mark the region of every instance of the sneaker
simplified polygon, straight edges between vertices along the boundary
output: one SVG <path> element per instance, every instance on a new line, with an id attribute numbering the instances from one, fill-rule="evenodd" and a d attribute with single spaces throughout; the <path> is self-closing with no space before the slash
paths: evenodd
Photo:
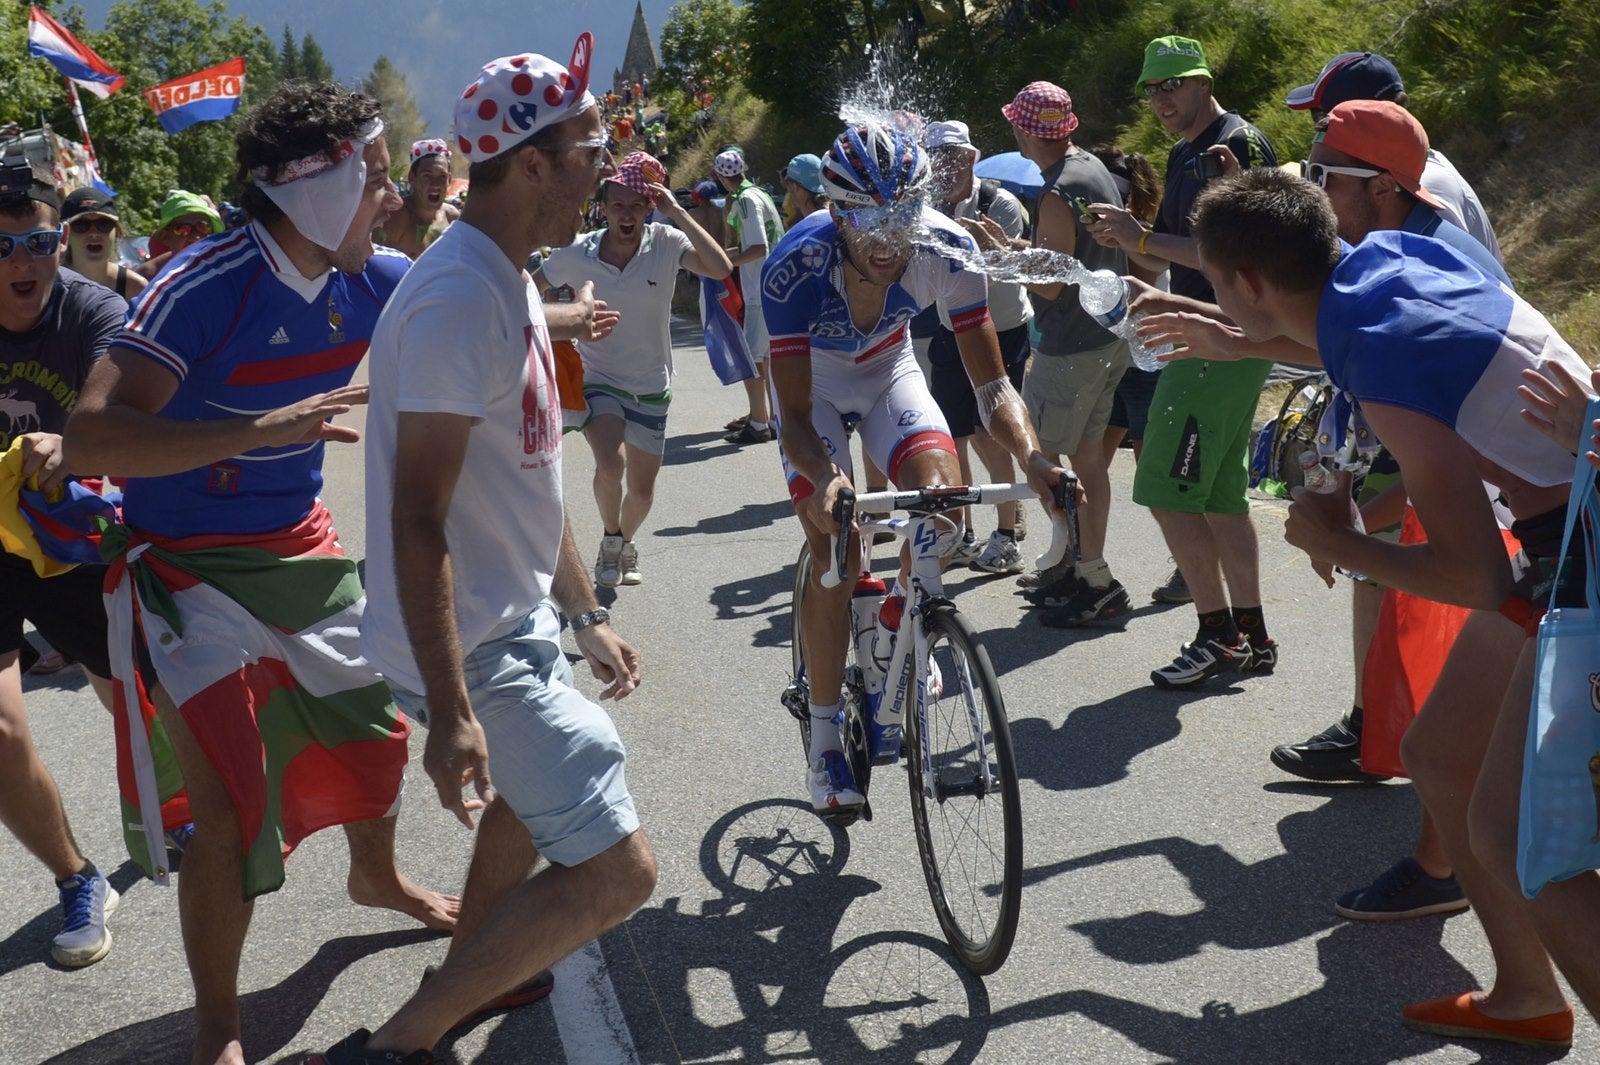
<path id="1" fill-rule="evenodd" d="M 184 855 L 194 835 L 195 829 L 194 823 L 190 822 L 166 831 L 164 835 L 167 849 L 180 857 Z"/>
<path id="2" fill-rule="evenodd" d="M 724 441 L 731 444 L 740 445 L 770 442 L 775 439 L 775 434 L 770 425 L 764 429 L 756 430 L 747 423 L 742 428 L 723 437 Z"/>
<path id="3" fill-rule="evenodd" d="M 1189 687 L 1219 674 L 1238 670 L 1249 654 L 1243 642 L 1232 646 L 1226 645 L 1215 639 L 1209 640 L 1181 645 L 1179 654 L 1171 664 L 1150 673 L 1151 681 L 1158 687 L 1167 689 Z"/>
<path id="4" fill-rule="evenodd" d="M 962 540 L 951 556 L 950 561 L 951 566 L 961 566 L 970 564 L 982 554 L 985 546 L 978 543 L 975 535 L 969 527 L 965 532 Z"/>
<path id="5" fill-rule="evenodd" d="M 1042 624 L 1049 627 L 1070 628 L 1110 622 L 1122 623 L 1131 610 L 1130 598 L 1121 583 L 1113 579 L 1105 589 L 1094 588 L 1085 581 L 1081 582 L 1072 597 L 1059 606 L 1047 611 L 1039 617 Z"/>
<path id="6" fill-rule="evenodd" d="M 1345 918 L 1374 921 L 1397 920 L 1466 910 L 1470 904 L 1454 875 L 1444 878 L 1433 878 L 1409 855 L 1389 868 L 1368 886 L 1341 896 L 1335 903 L 1334 911 Z"/>
<path id="7" fill-rule="evenodd" d="M 865 797 L 857 787 L 847 760 L 842 751 L 830 750 L 812 762 L 807 774 L 807 786 L 814 811 L 820 814 L 846 813 L 865 804 Z"/>
<path id="8" fill-rule="evenodd" d="M 1390 778 L 1366 773 L 1361 768 L 1359 758 L 1361 743 L 1361 719 L 1353 709 L 1340 720 L 1321 732 L 1298 744 L 1279 745 L 1270 751 L 1269 760 L 1280 770 L 1303 779 L 1321 782 L 1380 782 Z"/>
<path id="9" fill-rule="evenodd" d="M 1258 644 L 1252 639 L 1244 638 L 1248 649 L 1247 661 L 1240 667 L 1242 672 L 1264 675 L 1273 674 L 1278 658 L 1278 642 L 1268 636 Z"/>
<path id="10" fill-rule="evenodd" d="M 428 1051 L 420 1050 L 406 1054 L 396 1051 L 382 1051 L 368 1050 L 366 1046 L 372 1035 L 367 1029 L 360 1029 L 322 1054 L 314 1054 L 306 1059 L 305 1065 L 434 1065 L 434 1058 Z"/>
<path id="11" fill-rule="evenodd" d="M 637 546 L 631 541 L 624 541 L 621 548 L 619 559 L 620 583 L 625 586 L 636 586 L 642 584 L 642 574 L 639 569 Z"/>
<path id="12" fill-rule="evenodd" d="M 1007 574 L 1022 573 L 1026 567 L 1022 559 L 1020 548 L 1014 539 L 996 533 L 992 534 L 980 555 L 971 562 L 970 566 L 973 570 L 995 574 Z"/>
<path id="13" fill-rule="evenodd" d="M 59 886 L 63 918 L 62 932 L 53 939 L 52 956 L 62 966 L 73 968 L 85 967 L 101 960 L 110 952 L 113 941 L 106 920 L 117 908 L 121 897 L 103 876 L 97 872 L 92 878 L 76 873 Z"/>
<path id="14" fill-rule="evenodd" d="M 1155 602 L 1169 604 L 1186 604 L 1192 602 L 1192 596 L 1188 588 L 1187 583 L 1180 570 L 1175 568 L 1165 583 L 1151 592 L 1151 599 Z"/>
<path id="15" fill-rule="evenodd" d="M 1058 581 L 1065 577 L 1072 577 L 1075 569 L 1075 564 L 1070 556 L 1064 556 L 1058 563 L 1046 570 L 1035 570 L 1017 578 L 1017 585 L 1026 591 L 1045 587 Z"/>
<path id="16" fill-rule="evenodd" d="M 493 1013 L 506 1011 L 543 1000 L 551 994 L 555 980 L 550 970 L 544 970 L 527 981 L 465 1017 L 448 1030 L 453 1032 L 469 1026 Z M 433 966 L 425 966 L 421 983 L 426 983 L 438 970 Z"/>
<path id="17" fill-rule="evenodd" d="M 625 540 L 619 535 L 603 535 L 594 571 L 596 585 L 607 588 L 616 588 L 621 582 L 621 553 Z"/>
<path id="18" fill-rule="evenodd" d="M 1074 567 L 1066 571 L 1065 575 L 1046 585 L 1037 588 L 1026 590 L 1022 593 L 1025 599 L 1034 607 L 1054 608 L 1064 605 L 1076 595 L 1081 582 Z"/>

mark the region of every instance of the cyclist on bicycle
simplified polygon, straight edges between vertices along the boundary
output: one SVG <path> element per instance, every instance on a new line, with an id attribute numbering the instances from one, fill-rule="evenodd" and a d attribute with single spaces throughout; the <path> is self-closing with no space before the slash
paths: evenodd
<path id="1" fill-rule="evenodd" d="M 844 130 L 823 158 L 822 177 L 830 208 L 802 220 L 779 241 L 762 269 L 762 305 L 771 340 L 771 371 L 784 472 L 811 551 L 812 580 L 798 625 L 807 664 L 812 724 L 807 785 L 815 811 L 843 814 L 865 802 L 845 759 L 837 724 L 847 640 L 846 608 L 860 555 L 852 535 L 850 580 L 830 590 L 817 582 L 829 565 L 829 536 L 842 533 L 834 509 L 840 490 L 853 487 L 846 424 L 858 425 L 866 454 L 901 488 L 960 483 L 953 439 L 914 359 L 907 323 L 916 313 L 942 299 L 949 312 L 964 366 L 975 388 L 981 422 L 1024 468 L 1029 483 L 1049 507 L 1052 487 L 1065 472 L 1043 456 L 1020 397 L 1005 374 L 997 335 L 988 315 L 986 276 L 974 266 L 976 248 L 967 233 L 928 207 L 929 163 L 911 131 L 868 123 Z M 959 545 L 963 529 L 955 524 L 940 535 L 939 552 L 946 557 Z"/>

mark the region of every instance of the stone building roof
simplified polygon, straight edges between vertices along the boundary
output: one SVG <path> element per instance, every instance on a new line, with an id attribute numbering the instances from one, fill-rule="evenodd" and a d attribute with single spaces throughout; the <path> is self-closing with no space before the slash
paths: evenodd
<path id="1" fill-rule="evenodd" d="M 659 58 L 642 7 L 642 3 L 636 3 L 636 9 L 626 49 L 622 68 L 614 70 L 613 83 L 620 87 L 625 81 L 630 83 L 645 75 L 655 75 L 659 66 Z"/>

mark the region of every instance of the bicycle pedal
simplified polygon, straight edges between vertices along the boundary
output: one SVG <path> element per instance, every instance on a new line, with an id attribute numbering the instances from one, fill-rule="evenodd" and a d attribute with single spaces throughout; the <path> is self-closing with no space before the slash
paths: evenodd
<path id="1" fill-rule="evenodd" d="M 849 827 L 862 817 L 865 806 L 832 811 L 814 811 L 821 820 L 833 826 L 843 829 Z"/>

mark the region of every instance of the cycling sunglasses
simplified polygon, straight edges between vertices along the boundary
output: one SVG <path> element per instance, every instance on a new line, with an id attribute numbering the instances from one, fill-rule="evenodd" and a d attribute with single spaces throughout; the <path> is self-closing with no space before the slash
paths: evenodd
<path id="1" fill-rule="evenodd" d="M 61 240 L 61 233 L 59 229 L 42 229 L 23 234 L 0 234 L 0 262 L 10 259 L 20 247 L 25 247 L 32 257 L 41 258 L 52 256 L 57 253 Z"/>
<path id="2" fill-rule="evenodd" d="M 1359 177 L 1365 179 L 1381 175 L 1384 171 L 1375 168 L 1342 166 L 1319 163 L 1308 163 L 1304 165 L 1305 179 L 1325 188 L 1328 174 L 1338 174 Z"/>
<path id="3" fill-rule="evenodd" d="M 922 200 L 916 199 L 889 206 L 879 206 L 842 209 L 838 211 L 841 221 L 850 228 L 860 230 L 895 229 L 910 229 L 921 216 Z"/>

